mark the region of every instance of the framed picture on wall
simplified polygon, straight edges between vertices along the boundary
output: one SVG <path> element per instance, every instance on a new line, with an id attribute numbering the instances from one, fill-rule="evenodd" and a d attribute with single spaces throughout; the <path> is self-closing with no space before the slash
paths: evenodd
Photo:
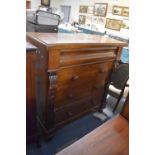
<path id="1" fill-rule="evenodd" d="M 123 20 L 121 28 L 125 29 L 129 29 L 129 20 Z"/>
<path id="2" fill-rule="evenodd" d="M 84 25 L 86 21 L 86 16 L 82 15 L 79 15 L 79 23 L 80 25 Z"/>
<path id="3" fill-rule="evenodd" d="M 82 13 L 87 13 L 88 6 L 81 5 L 79 8 L 79 12 Z"/>
<path id="4" fill-rule="evenodd" d="M 123 7 L 122 13 L 122 17 L 123 16 L 129 17 L 129 7 Z"/>
<path id="5" fill-rule="evenodd" d="M 42 6 L 46 6 L 49 7 L 50 5 L 50 0 L 41 0 L 41 4 Z"/>
<path id="6" fill-rule="evenodd" d="M 98 17 L 98 24 L 103 25 L 104 25 L 105 21 L 105 18 L 103 17 Z"/>
<path id="7" fill-rule="evenodd" d="M 107 18 L 106 21 L 105 28 L 114 30 L 119 31 L 120 31 L 122 24 L 122 20 L 113 19 L 109 18 Z"/>
<path id="8" fill-rule="evenodd" d="M 87 13 L 89 14 L 93 14 L 94 12 L 94 6 L 88 6 Z"/>
<path id="9" fill-rule="evenodd" d="M 98 17 L 94 16 L 92 18 L 92 23 L 94 24 L 98 24 Z"/>
<path id="10" fill-rule="evenodd" d="M 119 6 L 113 6 L 112 13 L 114 15 L 120 15 L 121 16 L 122 15 L 123 7 Z"/>
<path id="11" fill-rule="evenodd" d="M 91 24 L 92 22 L 92 16 L 86 16 L 86 20 L 85 24 Z"/>
<path id="12" fill-rule="evenodd" d="M 107 12 L 108 4 L 109 3 L 95 3 L 94 8 L 94 15 L 97 16 L 101 16 L 105 17 Z"/>

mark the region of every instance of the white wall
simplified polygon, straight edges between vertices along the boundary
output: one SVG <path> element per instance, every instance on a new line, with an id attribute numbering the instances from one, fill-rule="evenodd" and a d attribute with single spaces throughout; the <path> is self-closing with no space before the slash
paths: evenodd
<path id="1" fill-rule="evenodd" d="M 108 7 L 107 16 L 105 17 L 112 18 L 123 20 L 124 18 L 124 17 L 113 15 L 112 16 L 111 10 L 112 12 L 111 6 L 115 5 L 116 4 L 120 6 L 127 6 L 128 8 L 129 4 L 129 0 L 51 0 L 51 4 L 50 5 L 51 7 L 55 7 L 59 9 L 61 5 L 70 5 L 71 7 L 71 12 L 70 21 L 71 23 L 74 19 L 74 21 L 78 21 L 79 17 L 79 6 L 82 5 L 94 5 L 96 3 L 108 3 Z M 127 29 L 121 29 L 121 31 L 116 31 L 108 29 L 105 29 L 105 25 L 97 25 L 98 29 L 102 29 L 102 28 L 109 32 L 117 34 L 121 34 L 122 33 L 126 35 L 127 37 L 128 35 L 129 30 Z M 31 1 L 31 6 L 32 10 L 37 10 L 39 5 L 41 4 L 41 0 L 31 0 L 32 2 Z"/>
<path id="2" fill-rule="evenodd" d="M 39 5 L 41 4 L 41 0 L 31 0 L 31 9 L 33 10 L 37 10 Z"/>
<path id="3" fill-rule="evenodd" d="M 108 3 L 109 5 L 110 6 L 114 4 L 114 0 L 103 0 L 105 1 L 101 0 L 51 0 L 51 2 L 50 6 L 53 7 L 60 8 L 60 5 L 69 5 L 73 6 L 71 8 L 71 20 L 73 19 L 77 21 L 78 21 L 79 15 L 79 6 L 82 5 L 94 5 L 94 3 Z M 41 0 L 31 0 L 31 6 L 32 10 L 37 10 L 39 5 L 41 4 Z M 118 0 L 117 5 L 128 6 L 129 6 L 129 0 Z M 108 11 L 109 13 L 109 10 Z"/>
<path id="4" fill-rule="evenodd" d="M 38 8 L 41 4 L 41 0 L 31 0 L 31 9 L 33 10 L 37 10 Z M 60 0 L 51 0 L 50 6 L 58 8 L 60 5 Z"/>
<path id="5" fill-rule="evenodd" d="M 120 6 L 124 6 L 128 7 L 129 5 L 129 0 L 57 0 L 57 3 L 61 3 L 58 5 L 70 5 L 72 6 L 71 11 L 70 21 L 78 21 L 79 17 L 79 6 L 82 5 L 94 5 L 94 3 L 108 3 L 108 7 L 107 16 L 105 17 L 111 18 L 123 20 L 123 19 L 127 17 L 124 17 L 120 16 L 112 15 L 112 7 L 110 6 L 116 5 Z M 102 30 L 105 29 L 107 32 L 112 33 L 116 35 L 120 35 L 123 36 L 128 37 L 129 30 L 127 29 L 122 29 L 119 31 L 112 30 L 108 29 L 105 28 L 105 24 L 103 25 L 97 25 L 96 23 L 96 28 L 97 26 L 98 30 Z"/>
<path id="6" fill-rule="evenodd" d="M 72 6 L 72 10 L 71 13 L 74 18 L 75 16 L 75 19 L 78 19 L 79 6 L 82 5 L 94 5 L 94 3 L 109 3 L 109 5 L 112 5 L 114 0 L 103 0 L 105 1 L 101 0 L 51 0 L 51 6 L 54 7 L 59 7 L 61 5 L 70 5 Z M 32 10 L 35 10 L 39 8 L 37 7 L 41 4 L 41 0 L 31 0 L 31 6 Z M 125 6 L 129 6 L 129 0 L 118 0 L 117 4 L 120 5 Z"/>
<path id="7" fill-rule="evenodd" d="M 113 0 L 103 0 L 105 1 L 101 0 L 54 0 L 52 1 L 57 1 L 57 5 L 59 3 L 61 5 L 70 5 L 72 6 L 71 11 L 71 20 L 73 19 L 77 21 L 78 21 L 79 15 L 79 6 L 82 5 L 94 5 L 94 3 L 107 3 L 110 5 L 108 6 L 113 5 Z M 129 0 L 118 0 L 118 1 L 117 5 L 128 6 L 129 6 Z"/>

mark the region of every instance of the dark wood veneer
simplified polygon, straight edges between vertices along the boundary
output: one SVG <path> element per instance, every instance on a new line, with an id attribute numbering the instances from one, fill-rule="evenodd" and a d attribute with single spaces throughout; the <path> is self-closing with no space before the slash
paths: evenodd
<path id="1" fill-rule="evenodd" d="M 122 109 L 121 115 L 127 119 L 129 122 L 129 93 L 124 104 L 123 111 Z"/>
<path id="2" fill-rule="evenodd" d="M 36 77 L 36 64 L 37 58 L 36 54 L 38 49 L 29 43 L 27 43 L 26 48 L 26 141 L 27 143 L 34 142 L 37 140 L 37 128 L 36 111 Z"/>

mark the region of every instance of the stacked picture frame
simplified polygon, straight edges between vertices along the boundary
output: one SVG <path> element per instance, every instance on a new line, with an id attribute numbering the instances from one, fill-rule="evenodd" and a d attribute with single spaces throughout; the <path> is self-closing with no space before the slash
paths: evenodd
<path id="1" fill-rule="evenodd" d="M 115 6 L 113 6 L 112 13 L 113 15 L 117 15 L 122 16 L 129 17 L 129 7 Z"/>
<path id="2" fill-rule="evenodd" d="M 91 23 L 104 25 L 105 19 L 104 17 L 106 17 L 108 7 L 108 3 L 95 3 L 93 7 L 93 5 L 88 6 L 86 5 L 81 5 L 79 8 L 79 14 L 80 12 L 79 19 L 79 24 L 83 25 L 85 24 L 89 24 Z M 82 19 L 84 20 L 81 20 Z"/>
<path id="3" fill-rule="evenodd" d="M 95 3 L 94 8 L 94 16 L 99 16 L 106 17 L 108 7 L 108 3 Z"/>
<path id="4" fill-rule="evenodd" d="M 122 16 L 123 17 L 121 18 L 126 17 L 126 19 L 122 19 L 122 20 L 107 18 L 106 21 L 105 28 L 110 29 L 117 31 L 120 31 L 122 29 L 129 29 L 129 24 L 128 20 L 129 14 L 129 7 L 119 6 L 114 5 L 112 9 L 112 15 Z"/>
<path id="5" fill-rule="evenodd" d="M 108 3 L 95 3 L 94 6 L 90 6 L 82 5 L 79 7 L 79 13 L 83 13 L 92 14 L 95 16 L 99 16 L 106 17 L 108 7 Z"/>
<path id="6" fill-rule="evenodd" d="M 110 18 L 106 18 L 107 14 L 108 7 L 108 3 L 96 3 L 93 5 L 89 5 L 91 6 L 85 5 L 81 5 L 79 8 L 79 14 L 80 12 L 79 19 L 79 24 L 82 25 L 89 25 L 94 24 L 105 25 L 105 28 L 117 31 L 120 31 L 122 29 L 129 29 L 128 21 L 129 13 L 129 7 L 121 6 L 115 6 L 117 5 L 111 6 L 112 10 L 112 15 L 117 16 L 122 16 L 123 19 L 118 18 L 118 19 L 114 17 Z M 123 18 L 124 16 L 125 18 L 125 19 Z"/>
<path id="7" fill-rule="evenodd" d="M 112 29 L 113 30 L 120 31 L 122 24 L 122 20 L 113 19 L 109 18 L 107 18 L 106 21 L 105 28 Z"/>
<path id="8" fill-rule="evenodd" d="M 87 13 L 88 7 L 89 6 L 81 5 L 79 9 L 79 12 L 82 13 Z"/>

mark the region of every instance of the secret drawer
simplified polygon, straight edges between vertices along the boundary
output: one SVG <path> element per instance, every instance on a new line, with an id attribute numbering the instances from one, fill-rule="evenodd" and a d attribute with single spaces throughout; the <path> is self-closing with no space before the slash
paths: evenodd
<path id="1" fill-rule="evenodd" d="M 82 101 L 80 101 L 78 102 L 63 108 L 55 111 L 55 123 L 58 124 L 71 119 L 79 116 L 89 111 L 94 110 L 92 109 L 98 106 L 99 106 L 99 102 L 96 102 L 95 99 L 94 101 L 90 95 L 90 97 Z"/>

